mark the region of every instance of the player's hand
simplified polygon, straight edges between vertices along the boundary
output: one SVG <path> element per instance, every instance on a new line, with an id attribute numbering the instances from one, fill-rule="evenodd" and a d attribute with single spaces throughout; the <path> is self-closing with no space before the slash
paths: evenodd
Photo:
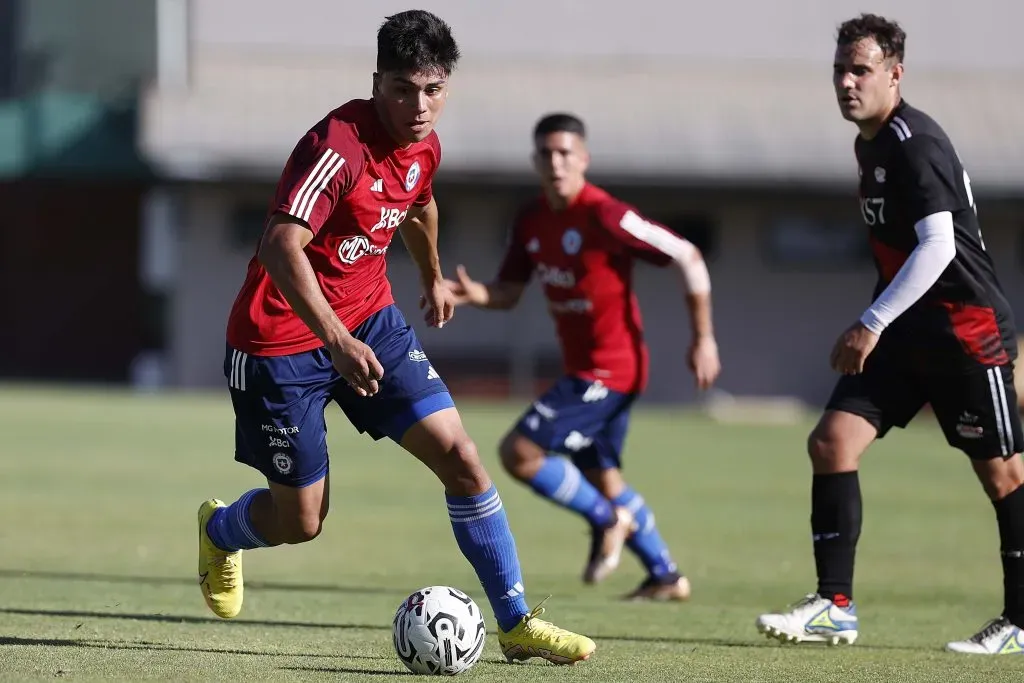
<path id="1" fill-rule="evenodd" d="M 460 265 L 456 269 L 457 280 L 445 279 L 444 284 L 451 294 L 455 306 L 468 304 L 473 305 L 480 305 L 486 302 L 487 292 L 485 285 L 470 278 L 464 266 Z"/>
<path id="2" fill-rule="evenodd" d="M 374 395 L 379 391 L 380 383 L 384 375 L 384 369 L 369 346 L 352 336 L 348 336 L 344 340 L 328 349 L 331 357 L 332 363 L 341 376 L 358 395 L 365 397 Z"/>
<path id="3" fill-rule="evenodd" d="M 862 323 L 858 322 L 849 327 L 837 340 L 830 355 L 830 363 L 832 368 L 841 374 L 848 375 L 858 374 L 862 372 L 866 360 L 877 344 L 879 336 L 865 327 Z"/>
<path id="4" fill-rule="evenodd" d="M 419 305 L 421 309 L 426 309 L 424 319 L 427 324 L 434 327 L 441 328 L 453 317 L 455 306 L 455 297 L 443 280 L 438 280 L 431 283 L 426 289 L 425 293 L 421 296 Z"/>
<path id="5" fill-rule="evenodd" d="M 720 373 L 721 367 L 717 343 L 713 337 L 704 337 L 694 341 L 689 350 L 688 361 L 689 368 L 694 372 L 698 389 L 705 390 L 713 385 Z"/>

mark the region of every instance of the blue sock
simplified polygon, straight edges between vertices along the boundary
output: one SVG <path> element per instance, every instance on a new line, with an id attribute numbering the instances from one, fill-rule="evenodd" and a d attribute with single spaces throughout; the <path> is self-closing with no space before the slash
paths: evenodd
<path id="1" fill-rule="evenodd" d="M 672 559 L 665 543 L 657 530 L 653 513 L 639 494 L 628 486 L 613 502 L 617 506 L 626 507 L 633 513 L 638 529 L 627 541 L 627 547 L 638 557 L 652 577 L 658 579 L 679 571 L 678 567 Z"/>
<path id="2" fill-rule="evenodd" d="M 566 458 L 548 455 L 544 460 L 540 469 L 529 483 L 535 492 L 551 501 L 575 512 L 586 518 L 592 526 L 605 527 L 613 521 L 613 510 L 610 502 L 583 476 L 578 468 Z"/>
<path id="3" fill-rule="evenodd" d="M 245 493 L 235 502 L 226 508 L 218 508 L 208 521 L 207 531 L 213 544 L 222 550 L 230 552 L 246 549 L 250 549 L 269 546 L 252 524 L 249 514 L 249 507 L 255 496 L 265 491 L 269 493 L 269 489 L 254 489 Z"/>
<path id="4" fill-rule="evenodd" d="M 514 628 L 529 611 L 525 598 L 519 561 L 515 544 L 500 497 L 493 485 L 487 492 L 473 496 L 458 496 L 446 495 L 449 514 L 456 540 L 461 551 L 473 567 L 489 600 L 497 622 L 502 631 L 507 632 Z"/>

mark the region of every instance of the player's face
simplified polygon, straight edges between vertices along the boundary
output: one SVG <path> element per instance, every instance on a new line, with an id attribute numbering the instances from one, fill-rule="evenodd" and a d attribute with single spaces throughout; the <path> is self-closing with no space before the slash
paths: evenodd
<path id="1" fill-rule="evenodd" d="M 866 38 L 850 45 L 841 45 L 837 47 L 834 60 L 833 82 L 840 110 L 845 119 L 855 122 L 865 122 L 883 119 L 898 101 L 899 93 L 898 87 L 904 67 L 893 58 L 887 59 L 874 38 Z"/>
<path id="2" fill-rule="evenodd" d="M 410 144 L 424 139 L 429 136 L 444 107 L 448 92 L 446 75 L 434 72 L 387 72 L 374 74 L 374 97 L 378 104 L 378 109 L 386 127 L 400 144 Z"/>
<path id="3" fill-rule="evenodd" d="M 534 164 L 546 193 L 567 200 L 576 196 L 581 190 L 585 182 L 584 175 L 589 163 L 589 155 L 583 140 L 578 134 L 567 132 L 555 132 L 535 138 Z"/>

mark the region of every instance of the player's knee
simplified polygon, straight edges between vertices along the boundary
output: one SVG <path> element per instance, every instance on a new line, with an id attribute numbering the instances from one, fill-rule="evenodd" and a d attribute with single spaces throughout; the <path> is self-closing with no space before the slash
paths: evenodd
<path id="1" fill-rule="evenodd" d="M 997 457 L 986 460 L 973 460 L 972 465 L 986 493 L 991 500 L 996 501 L 1003 499 L 1024 485 L 1024 463 L 1019 456 L 1008 459 Z"/>
<path id="2" fill-rule="evenodd" d="M 838 411 L 826 413 L 809 435 L 807 442 L 807 449 L 815 473 L 823 474 L 858 470 L 860 456 L 876 436 L 876 429 L 862 417 Z"/>
<path id="3" fill-rule="evenodd" d="M 810 434 L 807 441 L 807 451 L 816 472 L 839 471 L 844 461 L 846 448 L 841 435 L 835 430 L 819 424 Z"/>
<path id="4" fill-rule="evenodd" d="M 515 431 L 512 431 L 505 436 L 499 447 L 499 455 L 504 469 L 512 476 L 521 482 L 529 482 L 534 478 L 543 464 L 546 454 L 541 448 Z"/>
<path id="5" fill-rule="evenodd" d="M 444 483 L 448 491 L 457 495 L 473 495 L 489 488 L 490 480 L 480 460 L 476 446 L 468 435 L 463 435 L 453 441 L 448 453 L 448 473 L 445 479 Z"/>
<path id="6" fill-rule="evenodd" d="M 508 474 L 518 479 L 523 479 L 522 471 L 524 458 L 517 447 L 518 436 L 514 433 L 510 433 L 505 436 L 499 446 L 499 456 L 503 467 Z"/>

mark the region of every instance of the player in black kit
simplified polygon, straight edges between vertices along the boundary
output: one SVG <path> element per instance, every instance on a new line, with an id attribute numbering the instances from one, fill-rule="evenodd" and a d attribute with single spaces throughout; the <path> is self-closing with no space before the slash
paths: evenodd
<path id="1" fill-rule="evenodd" d="M 766 635 L 790 642 L 854 643 L 859 632 L 852 592 L 855 547 L 861 530 L 862 503 L 857 470 L 861 454 L 892 427 L 905 427 L 925 404 L 930 404 L 949 444 L 966 453 L 995 510 L 1001 542 L 1005 601 L 1003 613 L 969 639 L 947 644 L 950 651 L 983 654 L 1020 653 L 1024 648 L 1024 470 L 1019 453 L 1024 446 L 1013 381 L 1016 339 L 1013 319 L 982 238 L 969 179 L 949 138 L 934 120 L 901 98 L 905 34 L 896 23 L 868 13 L 840 25 L 832 77 L 842 116 L 860 129 L 854 145 L 860 172 L 860 207 L 879 276 L 871 306 L 837 339 L 829 361 L 841 376 L 807 445 L 813 468 L 811 521 L 818 589 L 784 612 L 759 616 L 756 627 Z"/>

